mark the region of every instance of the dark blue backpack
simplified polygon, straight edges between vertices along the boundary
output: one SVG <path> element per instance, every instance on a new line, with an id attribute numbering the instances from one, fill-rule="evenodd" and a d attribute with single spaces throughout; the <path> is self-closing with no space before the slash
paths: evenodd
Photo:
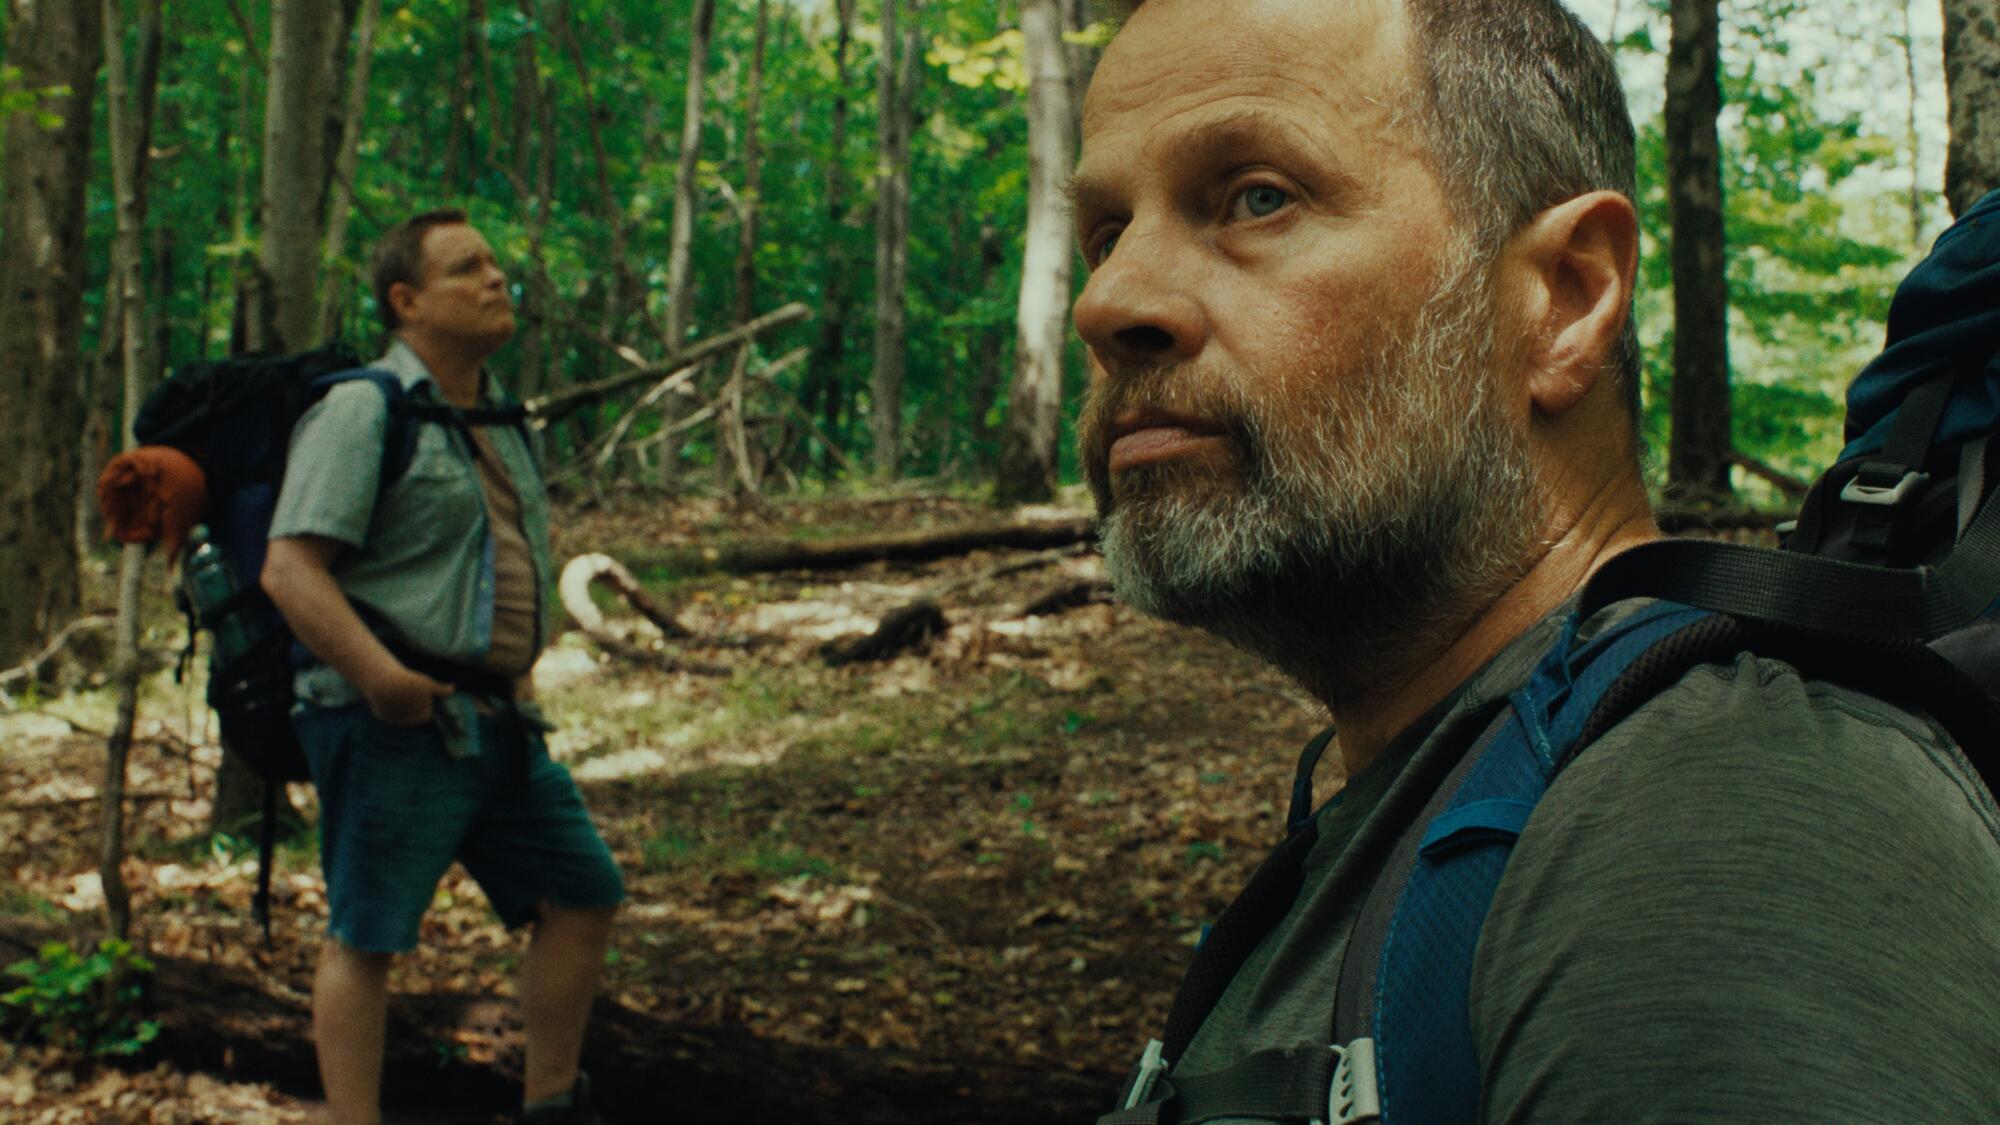
<path id="1" fill-rule="evenodd" d="M 1513 845 L 1554 777 L 1600 735 L 1697 666 L 1749 652 L 1793 664 L 1802 673 L 1926 710 L 1950 732 L 1990 788 L 2000 787 L 2000 707 L 2000 510 L 1991 437 L 2000 430 L 2000 193 L 1994 193 L 1952 225 L 1896 292 L 1885 351 L 1857 376 L 1849 395 L 1846 450 L 1812 487 L 1780 551 L 1689 539 L 1653 543 L 1617 557 L 1592 579 L 1529 679 L 1466 751 L 1395 847 L 1362 909 L 1341 970 L 1328 1043 L 1259 1052 L 1216 1074 L 1179 1078 L 1170 1071 L 1246 959 L 1302 890 L 1304 860 L 1316 839 L 1309 779 L 1331 731 L 1307 746 L 1293 797 L 1289 835 L 1210 931 L 1180 987 L 1162 1040 L 1152 1042 L 1104 1125 L 1183 1125 L 1225 1118 L 1315 1123 L 1476 1121 L 1482 1084 L 1468 1020 L 1473 952 Z M 1604 606 L 1632 596 L 1659 599 L 1586 643 L 1576 643 L 1578 625 Z"/>
<path id="2" fill-rule="evenodd" d="M 180 367 L 147 397 L 134 421 L 134 435 L 140 443 L 178 448 L 201 467 L 207 484 L 206 539 L 220 554 L 183 570 L 225 575 L 222 597 L 192 596 L 184 584 L 179 601 L 190 622 L 187 659 L 192 655 L 196 628 L 245 638 L 235 647 L 211 642 L 207 699 L 217 715 L 224 751 L 245 761 L 265 783 L 258 884 L 253 909 L 269 938 L 269 868 L 275 833 L 277 794 L 282 783 L 308 778 L 304 756 L 291 725 L 295 637 L 259 584 L 292 430 L 303 413 L 337 384 L 364 379 L 379 389 L 390 409 L 380 478 L 383 489 L 404 474 L 415 451 L 418 420 L 436 408 L 412 402 L 394 373 L 362 367 L 352 350 L 334 345 L 291 356 L 241 356 Z"/>

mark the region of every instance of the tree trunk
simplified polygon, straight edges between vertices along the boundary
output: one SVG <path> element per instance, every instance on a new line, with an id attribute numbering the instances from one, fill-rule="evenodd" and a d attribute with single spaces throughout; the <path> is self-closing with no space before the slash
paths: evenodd
<path id="1" fill-rule="evenodd" d="M 761 114 L 766 50 L 768 38 L 768 0 L 757 0 L 754 35 L 743 127 L 744 180 L 738 196 L 740 216 L 737 251 L 734 266 L 732 324 L 744 324 L 755 316 L 756 260 L 761 200 Z M 717 489 L 734 500 L 743 497 L 751 478 L 750 467 L 742 462 L 746 454 L 741 407 L 741 371 L 750 351 L 747 347 L 740 351 L 727 393 L 728 404 L 717 425 L 715 472 Z"/>
<path id="2" fill-rule="evenodd" d="M 1724 215 L 1717 122 L 1720 110 L 1718 1 L 1714 0 L 1672 0 L 1672 34 L 1666 86 L 1666 142 L 1671 219 L 1675 325 L 1668 491 L 1684 498 L 1723 499 L 1730 495 L 1729 456 L 1732 450 L 1727 328 L 1727 295 Z"/>
<path id="3" fill-rule="evenodd" d="M 1081 144 L 1081 117 L 1084 98 L 1101 53 L 1101 48 L 1082 42 L 1066 42 L 1065 47 L 1069 89 L 1069 105 L 1072 146 Z M 1082 32 L 1092 25 L 1092 6 L 1089 0 L 1060 0 L 1063 32 Z"/>
<path id="4" fill-rule="evenodd" d="M 483 20 L 482 2 L 472 0 L 466 6 L 456 70 L 449 92 L 449 118 L 444 162 L 444 190 L 450 194 L 463 190 L 468 181 L 467 170 L 474 162 L 469 150 L 474 146 L 473 104 L 477 39 L 481 33 L 479 25 Z"/>
<path id="5" fill-rule="evenodd" d="M 666 282 L 668 292 L 667 341 L 669 348 L 679 348 L 692 328 L 691 256 L 697 195 L 696 173 L 700 150 L 707 61 L 716 7 L 716 0 L 695 0 L 694 21 L 691 34 L 682 131 L 676 178 Z"/>
<path id="6" fill-rule="evenodd" d="M 116 214 L 112 272 L 119 291 L 119 335 L 123 378 L 122 448 L 133 448 L 132 424 L 157 362 L 142 279 L 148 157 L 161 37 L 161 0 L 141 0 L 139 68 L 128 90 L 123 38 L 125 22 L 117 0 L 101 0 L 107 68 L 108 124 Z M 100 872 L 106 900 L 107 927 L 112 937 L 126 939 L 130 926 L 130 895 L 122 876 L 126 766 L 135 719 L 140 669 L 141 591 L 148 551 L 144 544 L 127 544 L 121 554 L 114 676 L 118 698 L 116 717 L 108 743 L 101 805 Z"/>
<path id="7" fill-rule="evenodd" d="M 553 188 L 553 116 L 550 106 L 552 96 L 541 74 L 539 50 L 540 35 L 522 37 L 517 47 L 512 139 L 513 165 L 509 173 L 522 206 L 528 211 L 528 273 L 525 299 L 521 313 L 519 369 L 514 391 L 524 398 L 546 393 L 552 386 L 550 357 L 554 354 L 550 316 L 553 287 L 548 277 L 543 250 Z M 532 24 L 538 17 L 535 0 L 521 0 L 521 11 Z"/>
<path id="8" fill-rule="evenodd" d="M 1950 135 L 1946 172 L 1946 195 L 1954 215 L 1961 214 L 1986 193 L 2000 186 L 2000 0 L 1944 0 L 1944 51 Z"/>
<path id="9" fill-rule="evenodd" d="M 1071 281 L 1071 234 L 1062 186 L 1074 159 L 1071 141 L 1074 124 L 1062 14 L 1056 0 L 1023 0 L 1022 17 L 1030 77 L 1028 222 L 1019 305 L 1015 372 L 994 492 L 995 503 L 1043 502 L 1053 497 L 1059 453 L 1063 372 Z"/>
<path id="10" fill-rule="evenodd" d="M 1905 125 L 1910 151 L 1910 178 L 1908 200 L 1912 248 L 1921 250 L 1922 244 L 1925 196 L 1922 180 L 1922 142 L 1917 120 L 1920 92 L 1916 69 L 1911 7 L 1916 0 L 1903 0 L 1901 11 L 1902 29 L 1896 40 L 1903 57 L 1906 86 L 1906 118 Z"/>
<path id="11" fill-rule="evenodd" d="M 849 265 L 843 234 L 852 221 L 848 200 L 845 160 L 851 77 L 849 59 L 856 0 L 837 0 L 838 25 L 835 51 L 836 91 L 831 113 L 830 157 L 826 179 L 827 214 L 833 237 L 826 254 L 820 326 L 807 379 L 803 412 L 809 418 L 819 415 L 822 446 L 821 475 L 831 476 L 836 459 L 845 459 L 845 450 L 834 447 L 841 430 L 846 323 L 850 313 Z"/>
<path id="12" fill-rule="evenodd" d="M 322 0 L 273 0 L 269 79 L 263 135 L 262 233 L 259 264 L 262 275 L 249 325 L 252 350 L 299 350 L 313 340 L 319 306 L 316 294 L 321 238 L 319 203 L 323 180 L 323 134 L 329 98 L 328 49 L 338 9 Z"/>
<path id="13" fill-rule="evenodd" d="M 990 420 L 999 395 L 1006 362 L 1008 337 L 1013 334 L 1004 322 L 979 326 L 972 344 L 972 377 L 968 388 L 971 440 L 976 452 L 976 465 L 981 475 L 995 470 L 997 462 L 994 446 L 1000 427 Z M 980 263 L 976 291 L 982 295 L 988 292 L 1005 261 L 1012 233 L 990 222 L 981 225 L 978 242 Z"/>
<path id="14" fill-rule="evenodd" d="M 325 283 L 319 310 L 315 343 L 335 338 L 347 294 L 358 272 L 345 252 L 346 235 L 354 197 L 354 179 L 358 166 L 358 151 L 366 105 L 374 39 L 379 20 L 381 0 L 365 0 L 358 17 L 354 56 L 349 70 L 339 149 L 334 163 L 328 195 L 322 273 Z"/>
<path id="15" fill-rule="evenodd" d="M 906 355 L 906 299 L 909 193 L 909 147 L 914 106 L 913 91 L 917 37 L 915 18 L 918 0 L 884 0 L 878 86 L 880 160 L 877 182 L 876 307 L 870 413 L 873 442 L 872 471 L 878 479 L 894 477 L 899 462 Z M 900 31 L 898 8 L 907 4 L 908 28 Z"/>
<path id="16" fill-rule="evenodd" d="M 24 656 L 72 615 L 79 602 L 79 560 L 74 535 L 78 435 L 82 426 L 78 380 L 85 241 L 84 191 L 89 177 L 93 97 L 102 48 L 101 7 L 96 2 L 40 3 L 8 0 L 4 62 L 19 69 L 20 86 L 30 91 L 62 87 L 4 118 L 4 168 L 0 168 L 0 275 L 6 282 L 0 301 L 0 444 L 11 464 L 0 478 L 0 575 L 6 576 L 7 595 L 0 598 L 0 667 Z M 46 129 L 37 117 L 50 114 L 60 123 Z"/>
<path id="17" fill-rule="evenodd" d="M 245 340 L 248 350 L 281 352 L 303 349 L 314 340 L 320 311 L 316 283 L 321 254 L 320 198 L 324 185 L 325 125 L 331 92 L 330 47 L 339 8 L 322 0 L 274 0 L 263 140 L 262 227 L 257 274 L 246 302 Z M 264 783 L 238 756 L 226 753 L 219 768 L 210 825 L 213 833 L 237 834 L 260 815 Z"/>
<path id="18" fill-rule="evenodd" d="M 743 187 L 739 194 L 742 209 L 737 252 L 734 270 L 734 303 L 732 324 L 746 323 L 755 315 L 756 293 L 755 255 L 759 236 L 759 220 L 761 204 L 761 113 L 768 31 L 768 0 L 757 0 L 754 41 L 746 100 L 744 130 L 744 170 Z"/>

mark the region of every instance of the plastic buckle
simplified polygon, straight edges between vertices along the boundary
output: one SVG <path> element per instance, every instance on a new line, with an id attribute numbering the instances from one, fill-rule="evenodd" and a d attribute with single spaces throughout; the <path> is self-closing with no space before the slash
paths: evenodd
<path id="1" fill-rule="evenodd" d="M 1150 1100 L 1151 1094 L 1159 1079 L 1169 1068 L 1163 1056 L 1164 1044 L 1158 1038 L 1149 1041 L 1139 1062 L 1132 1083 L 1130 1092 L 1121 1108 L 1126 1109 L 1136 1108 Z"/>
<path id="2" fill-rule="evenodd" d="M 1880 467 L 1893 473 L 1894 467 L 1871 464 L 1866 466 L 1843 487 L 1839 497 L 1844 501 L 1873 506 L 1894 506 L 1900 504 L 1912 490 L 1929 481 L 1929 475 L 1909 469 L 1892 485 L 1867 484 L 1863 481 L 1869 470 Z"/>
<path id="3" fill-rule="evenodd" d="M 1349 1125 L 1381 1119 L 1381 1104 L 1377 1082 L 1377 1068 L 1375 1046 L 1371 1038 L 1361 1038 L 1343 1047 L 1335 1046 L 1330 1048 L 1338 1060 L 1329 1088 L 1327 1116 L 1313 1120 L 1310 1125 Z"/>

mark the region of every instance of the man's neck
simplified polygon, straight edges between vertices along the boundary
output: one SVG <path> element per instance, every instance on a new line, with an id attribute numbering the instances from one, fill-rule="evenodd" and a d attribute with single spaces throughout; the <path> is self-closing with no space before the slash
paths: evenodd
<path id="1" fill-rule="evenodd" d="M 1508 645 L 1576 593 L 1599 567 L 1618 553 L 1659 536 L 1642 486 L 1635 480 L 1610 485 L 1593 495 L 1550 539 L 1522 576 L 1487 604 L 1472 611 L 1469 621 L 1454 630 L 1451 638 L 1432 646 L 1419 646 L 1401 660 L 1384 662 L 1408 670 L 1402 675 L 1379 679 L 1356 692 L 1354 678 L 1340 686 L 1327 685 L 1318 692 L 1333 716 L 1338 733 L 1338 745 L 1350 778 L 1375 760 L 1398 734 L 1456 689 Z"/>
<path id="2" fill-rule="evenodd" d="M 471 353 L 423 333 L 405 331 L 398 333 L 398 338 L 418 356 L 438 386 L 441 397 L 453 406 L 469 408 L 477 405 L 482 388 L 482 365 L 486 356 Z"/>

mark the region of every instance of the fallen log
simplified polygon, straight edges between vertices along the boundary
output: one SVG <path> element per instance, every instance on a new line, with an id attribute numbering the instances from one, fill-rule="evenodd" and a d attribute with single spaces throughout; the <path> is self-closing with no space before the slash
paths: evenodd
<path id="1" fill-rule="evenodd" d="M 1078 519 L 974 526 L 828 540 L 747 539 L 632 556 L 629 563 L 638 571 L 655 570 L 681 575 L 721 572 L 741 574 L 785 570 L 840 569 L 877 561 L 922 562 L 965 554 L 985 548 L 1036 550 L 1067 546 L 1087 541 L 1095 532 L 1091 519 Z"/>
<path id="2" fill-rule="evenodd" d="M 669 671 L 715 676 L 730 676 L 729 668 L 686 659 L 674 653 L 648 649 L 618 634 L 611 628 L 589 595 L 590 586 L 600 583 L 619 593 L 632 607 L 671 639 L 688 639 L 695 635 L 673 617 L 672 612 L 646 592 L 631 571 L 607 555 L 591 554 L 572 559 L 564 568 L 558 583 L 559 598 L 569 616 L 595 644 L 616 656 Z"/>
<path id="3" fill-rule="evenodd" d="M 1023 605 L 1017 615 L 1022 617 L 1055 615 L 1082 606 L 1107 602 L 1113 599 L 1113 589 L 1109 580 L 1094 578 L 1064 583 L 1046 591 Z"/>
<path id="4" fill-rule="evenodd" d="M 114 618 L 107 615 L 90 615 L 72 621 L 65 627 L 39 652 L 20 665 L 0 672 L 0 689 L 16 683 L 39 679 L 44 669 L 80 631 L 91 628 L 106 628 L 114 624 Z M 11 701 L 0 691 L 0 707 L 11 707 Z"/>
<path id="5" fill-rule="evenodd" d="M 543 424 L 557 420 L 580 408 L 635 386 L 663 379 L 680 368 L 692 365 L 764 333 L 810 317 L 813 311 L 806 304 L 794 302 L 731 330 L 684 347 L 655 363 L 589 383 L 527 400 L 524 405 L 530 417 Z"/>
<path id="6" fill-rule="evenodd" d="M 845 1125 L 897 1125 L 912 1121 L 950 1121 L 964 1125 L 1087 1120 L 1112 1102 L 1121 1078 L 1114 1074 L 910 1051 L 806 1045 L 762 1038 L 741 1027 L 679 1023 L 601 997 L 594 1006 L 583 1055 L 600 1106 L 611 1121 L 671 1121 L 697 1125 L 728 1122 L 828 1120 L 829 1106 Z M 304 981 L 269 982 L 243 970 L 168 955 L 150 955 L 156 966 L 148 996 L 161 1033 L 149 1051 L 122 1064 L 146 1069 L 164 1062 L 181 1069 L 271 1083 L 295 1095 L 313 1097 L 319 1088 Z M 514 1005 L 486 997 L 438 993 L 391 999 L 386 1045 L 383 1101 L 390 1110 L 462 1121 L 482 1113 L 507 1114 L 519 1107 L 520 1033 Z M 11 920 L 0 924 L 0 963 L 31 956 L 42 939 L 78 936 Z"/>
<path id="7" fill-rule="evenodd" d="M 836 667 L 854 663 L 887 660 L 945 631 L 949 625 L 941 609 L 934 601 L 921 599 L 896 608 L 882 618 L 873 632 L 857 640 L 846 642 L 829 642 L 821 648 L 820 654 L 827 665 Z"/>
<path id="8" fill-rule="evenodd" d="M 973 575 L 942 584 L 885 614 L 871 634 L 851 642 L 831 642 L 821 647 L 820 654 L 829 666 L 888 659 L 945 631 L 949 624 L 938 604 L 944 597 L 981 586 L 1003 577 L 1048 565 L 1083 554 L 1086 547 L 1073 545 L 1022 558 L 1007 561 Z"/>
<path id="9" fill-rule="evenodd" d="M 1766 463 L 1738 452 L 1733 452 L 1727 458 L 1729 462 L 1771 485 L 1790 498 L 1801 500 L 1810 489 L 1812 483 L 1785 473 Z"/>

